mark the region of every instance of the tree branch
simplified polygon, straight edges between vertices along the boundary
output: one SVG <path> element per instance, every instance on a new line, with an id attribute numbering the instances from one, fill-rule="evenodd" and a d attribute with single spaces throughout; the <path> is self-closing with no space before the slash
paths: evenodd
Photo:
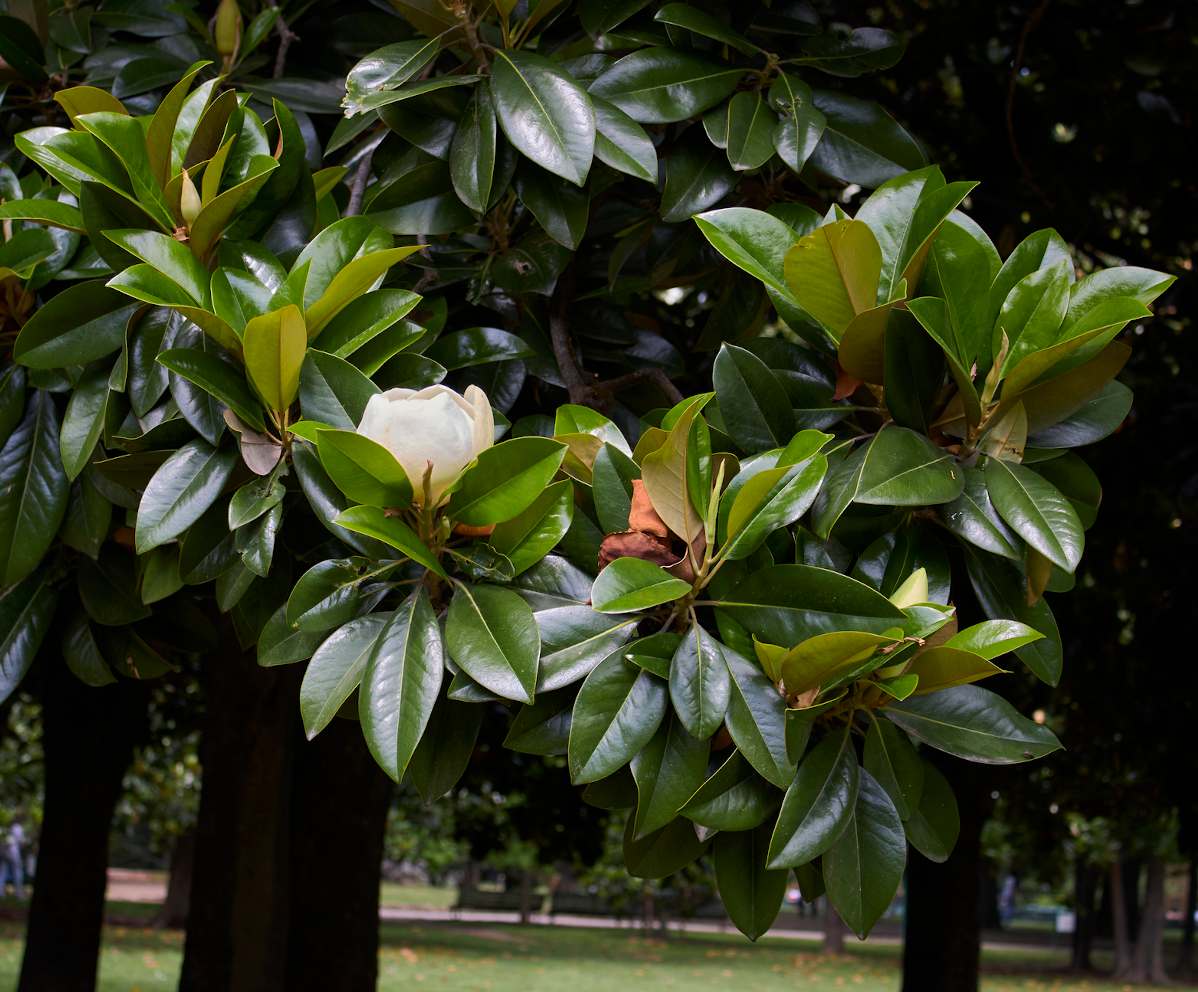
<path id="1" fill-rule="evenodd" d="M 374 149 L 370 148 L 365 151 L 360 160 L 351 183 L 349 200 L 344 216 L 355 216 L 361 213 L 364 192 L 369 180 L 370 172 Z"/>
<path id="2" fill-rule="evenodd" d="M 275 31 L 279 38 L 279 44 L 273 69 L 272 78 L 278 79 L 282 77 L 285 71 L 287 55 L 292 42 L 299 40 L 299 36 L 294 33 L 282 16 L 281 10 L 276 16 L 274 25 Z M 268 0 L 268 5 L 278 10 L 277 0 Z"/>
<path id="3" fill-rule="evenodd" d="M 561 276 L 549 320 L 551 344 L 570 402 L 599 410 L 607 406 L 615 394 L 626 388 L 645 383 L 654 384 L 674 404 L 682 401 L 683 395 L 660 368 L 644 368 L 606 380 L 596 380 L 583 370 L 575 353 L 566 315 L 573 296 L 574 278 L 572 270 L 568 269 Z"/>

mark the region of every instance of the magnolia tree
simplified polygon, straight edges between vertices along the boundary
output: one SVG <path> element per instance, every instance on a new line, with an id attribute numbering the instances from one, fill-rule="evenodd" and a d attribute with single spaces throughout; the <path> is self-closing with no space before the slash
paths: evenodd
<path id="1" fill-rule="evenodd" d="M 678 3 L 492 5 L 401 3 L 401 38 L 352 67 L 344 111 L 323 148 L 344 162 L 313 170 L 315 128 L 252 77 L 230 87 L 279 12 L 242 24 L 226 0 L 207 37 L 226 77 L 200 59 L 150 105 L 86 84 L 55 92 L 64 120 L 16 135 L 26 165 L 2 171 L 5 278 L 20 303 L 0 384 L 0 660 L 6 694 L 50 643 L 87 683 L 160 675 L 209 637 L 201 604 L 214 604 L 262 666 L 304 665 L 298 705 L 309 737 L 340 715 L 359 721 L 365 746 L 388 775 L 434 800 L 455 785 L 470 761 L 484 711 L 506 709 L 510 750 L 564 757 L 582 800 L 626 815 L 624 858 L 632 875 L 658 879 L 710 854 L 729 915 L 751 939 L 769 929 L 793 870 L 806 898 L 825 892 L 855 933 L 866 934 L 896 893 L 910 846 L 932 860 L 947 859 L 959 830 L 955 799 L 926 749 L 984 763 L 1026 762 L 1058 749 L 1057 737 L 980 683 L 1017 661 L 1050 685 L 1060 677 L 1062 644 L 1044 593 L 1069 590 L 1100 500 L 1098 480 L 1074 451 L 1116 430 L 1132 400 L 1116 377 L 1130 351 L 1120 332 L 1144 319 L 1170 277 L 1129 267 L 1080 274 L 1054 230 L 1032 233 L 1004 260 L 967 211 L 972 183 L 947 181 L 881 108 L 804 80 L 816 72 L 844 77 L 892 65 L 902 46 L 884 30 L 826 31 L 804 12 L 703 10 Z M 850 213 L 815 194 L 848 183 L 875 189 Z"/>

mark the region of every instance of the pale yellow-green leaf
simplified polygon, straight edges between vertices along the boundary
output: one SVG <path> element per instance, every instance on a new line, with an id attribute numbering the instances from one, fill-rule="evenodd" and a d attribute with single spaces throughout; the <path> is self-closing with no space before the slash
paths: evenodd
<path id="1" fill-rule="evenodd" d="M 307 336 L 304 318 L 298 307 L 293 304 L 281 309 L 252 318 L 246 325 L 243 341 L 245 362 L 250 381 L 268 407 L 277 412 L 285 411 L 294 400 L 298 392 L 300 370 L 302 366 L 307 345 Z"/>
<path id="2" fill-rule="evenodd" d="M 945 688 L 971 683 L 998 674 L 1005 674 L 1005 670 L 989 661 L 974 654 L 953 647 L 939 646 L 922 650 L 909 665 L 908 672 L 919 676 L 919 684 L 916 693 L 922 694 Z"/>
<path id="3" fill-rule="evenodd" d="M 911 574 L 894 592 L 889 598 L 891 602 L 901 610 L 922 603 L 928 602 L 929 593 L 927 573 L 925 567 L 914 570 Z"/>
<path id="4" fill-rule="evenodd" d="M 817 635 L 804 641 L 788 651 L 782 660 L 782 680 L 789 694 L 800 693 L 827 685 L 846 675 L 881 647 L 895 642 L 895 638 L 861 631 L 837 631 Z"/>
<path id="5" fill-rule="evenodd" d="M 687 450 L 698 409 L 697 404 L 687 409 L 668 434 L 664 444 L 644 457 L 642 464 L 642 479 L 653 507 L 671 531 L 689 543 L 696 537 L 702 528 L 702 521 L 695 510 L 688 490 L 687 469 Z"/>
<path id="6" fill-rule="evenodd" d="M 784 261 L 784 275 L 787 283 L 805 311 L 829 329 L 838 341 L 856 315 L 875 308 L 882 262 L 881 251 L 875 235 L 863 221 L 841 220 L 821 227 L 804 237 L 787 252 Z"/>

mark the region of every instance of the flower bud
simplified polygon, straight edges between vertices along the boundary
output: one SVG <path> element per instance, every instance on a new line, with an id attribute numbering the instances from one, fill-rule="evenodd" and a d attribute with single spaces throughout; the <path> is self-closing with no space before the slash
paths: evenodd
<path id="1" fill-rule="evenodd" d="M 415 502 L 425 504 L 426 498 L 435 506 L 444 492 L 473 460 L 494 443 L 494 417 L 488 398 L 478 386 L 470 385 L 463 396 L 445 386 L 433 385 L 420 390 L 396 388 L 371 396 L 357 431 L 388 449 L 402 466 L 413 486 Z M 424 492 L 426 472 L 428 493 Z"/>
<path id="2" fill-rule="evenodd" d="M 180 202 L 180 211 L 184 224 L 190 229 L 201 210 L 202 202 L 198 192 L 186 169 L 182 173 L 182 182 Z"/>
<path id="3" fill-rule="evenodd" d="M 243 21 L 237 0 L 221 0 L 216 12 L 213 34 L 217 51 L 228 65 L 238 51 L 242 35 Z"/>

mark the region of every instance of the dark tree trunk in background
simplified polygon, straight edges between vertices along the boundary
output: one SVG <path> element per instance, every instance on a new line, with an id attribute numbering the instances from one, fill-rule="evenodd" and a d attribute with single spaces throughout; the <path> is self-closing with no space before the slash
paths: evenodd
<path id="1" fill-rule="evenodd" d="M 1145 898 L 1136 933 L 1136 941 L 1129 970 L 1115 976 L 1125 981 L 1163 983 L 1167 981 L 1164 967 L 1163 946 L 1165 915 L 1165 864 L 1161 858 L 1153 857 L 1147 863 Z"/>
<path id="2" fill-rule="evenodd" d="M 31 902 L 19 988 L 20 992 L 90 992 L 95 988 L 106 887 L 110 824 L 127 766 L 146 729 L 147 686 L 126 680 L 98 689 L 80 683 L 60 659 L 42 659 L 45 781 L 44 816 L 39 838 L 37 874 Z"/>
<path id="3" fill-rule="evenodd" d="M 1117 859 L 1110 867 L 1109 895 L 1112 935 L 1115 956 L 1114 973 L 1119 976 L 1131 968 L 1131 955 L 1127 914 L 1127 902 L 1124 891 L 1123 863 Z"/>
<path id="4" fill-rule="evenodd" d="M 194 865 L 180 992 L 258 992 L 283 988 L 290 895 L 289 822 L 290 769 L 296 738 L 298 669 L 260 669 L 253 652 L 242 652 L 227 631 L 220 651 L 204 662 L 206 710 L 200 754 L 203 772 Z"/>
<path id="5" fill-rule="evenodd" d="M 192 881 L 194 876 L 195 836 L 194 830 L 189 830 L 176 839 L 170 859 L 166 897 L 155 922 L 157 926 L 180 929 L 186 926 L 191 894 Z"/>
<path id="6" fill-rule="evenodd" d="M 953 853 L 944 864 L 934 864 L 912 849 L 909 854 L 906 882 L 906 902 L 902 992 L 977 992 L 979 979 L 980 944 L 979 895 L 981 871 L 981 831 L 990 803 L 991 780 L 986 768 L 938 758 L 934 759 L 951 784 L 960 808 L 961 832 Z"/>
<path id="7" fill-rule="evenodd" d="M 1188 865 L 1187 897 L 1185 903 L 1185 914 L 1183 922 L 1183 930 L 1178 967 L 1179 972 L 1186 974 L 1194 971 L 1195 915 L 1198 910 L 1198 860 L 1191 858 Z"/>
<path id="8" fill-rule="evenodd" d="M 844 953 L 844 943 L 846 928 L 838 913 L 829 900 L 825 898 L 824 903 L 824 937 L 822 950 L 826 954 L 834 954 L 838 955 Z"/>
<path id="9" fill-rule="evenodd" d="M 1079 858 L 1075 864 L 1074 879 L 1076 926 L 1072 938 L 1071 967 L 1078 971 L 1088 971 L 1092 969 L 1091 952 L 1094 935 L 1095 911 L 1094 901 L 1096 872 L 1093 866 Z"/>
<path id="10" fill-rule="evenodd" d="M 379 885 L 392 783 L 371 757 L 356 721 L 335 719 L 312 741 L 298 743 L 292 791 L 291 894 L 286 989 L 290 992 L 372 992 L 376 988 L 379 935 Z"/>

